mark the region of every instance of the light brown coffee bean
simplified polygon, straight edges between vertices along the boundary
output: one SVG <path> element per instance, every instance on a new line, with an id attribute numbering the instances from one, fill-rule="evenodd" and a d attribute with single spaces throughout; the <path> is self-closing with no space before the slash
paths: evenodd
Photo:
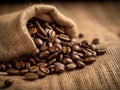
<path id="1" fill-rule="evenodd" d="M 41 58 L 47 58 L 49 55 L 49 51 L 44 51 L 40 53 L 39 56 Z"/>
<path id="2" fill-rule="evenodd" d="M 66 64 L 66 69 L 71 71 L 72 70 L 76 69 L 76 64 L 75 63 L 71 63 L 67 65 Z"/>
<path id="3" fill-rule="evenodd" d="M 40 34 L 41 33 L 36 33 L 36 36 L 42 40 L 43 40 L 43 41 L 48 39 L 48 37 L 46 37 Z"/>
<path id="4" fill-rule="evenodd" d="M 35 27 L 29 29 L 29 31 L 30 35 L 34 35 L 33 34 L 37 33 L 37 28 L 33 28 Z"/>
<path id="5" fill-rule="evenodd" d="M 64 34 L 59 34 L 59 37 L 58 38 L 64 41 L 70 41 L 70 37 Z"/>
<path id="6" fill-rule="evenodd" d="M 90 45 L 90 49 L 91 49 L 95 51 L 97 49 L 96 45 L 92 44 Z"/>
<path id="7" fill-rule="evenodd" d="M 9 69 L 5 71 L 9 74 L 7 75 L 18 75 L 19 74 L 19 70 L 15 69 Z"/>
<path id="8" fill-rule="evenodd" d="M 30 71 L 27 69 L 22 69 L 24 70 L 20 70 L 19 73 L 20 75 L 24 75 L 26 73 Z"/>
<path id="9" fill-rule="evenodd" d="M 49 42 L 47 43 L 49 48 L 52 47 L 53 47 L 53 46 L 52 42 Z"/>
<path id="10" fill-rule="evenodd" d="M 28 80 L 33 81 L 37 79 L 38 79 L 39 75 L 38 77 L 38 74 L 34 73 L 26 73 L 24 76 L 24 80 Z"/>
<path id="11" fill-rule="evenodd" d="M 85 65 L 82 61 L 78 61 L 76 62 L 77 68 L 81 69 L 85 67 Z"/>
<path id="12" fill-rule="evenodd" d="M 61 41 L 61 40 L 57 38 L 54 38 L 54 42 L 57 43 L 59 43 L 60 45 Z"/>
<path id="13" fill-rule="evenodd" d="M 29 69 L 30 72 L 35 72 L 39 71 L 39 67 L 37 66 L 31 66 Z"/>
<path id="14" fill-rule="evenodd" d="M 39 38 L 35 38 L 34 43 L 35 41 L 35 43 L 39 48 L 42 44 L 43 46 L 43 41 Z"/>
<path id="15" fill-rule="evenodd" d="M 21 65 L 22 66 L 20 62 L 17 60 L 16 62 L 15 60 L 15 65 L 17 69 L 21 69 Z"/>
<path id="16" fill-rule="evenodd" d="M 68 58 L 64 58 L 63 60 L 63 64 L 67 65 L 68 64 L 73 63 L 72 59 Z"/>
<path id="17" fill-rule="evenodd" d="M 65 71 L 65 67 L 64 64 L 57 62 L 54 63 L 55 68 L 54 68 L 56 73 L 61 73 Z"/>
<path id="18" fill-rule="evenodd" d="M 57 57 L 58 56 L 58 52 L 56 52 L 52 54 L 46 59 L 52 59 Z"/>
<path id="19" fill-rule="evenodd" d="M 89 58 L 85 58 L 84 62 L 85 64 L 89 64 L 93 63 L 96 59 L 95 57 L 87 57 Z"/>
<path id="20" fill-rule="evenodd" d="M 54 64 L 56 62 L 56 58 L 52 59 L 48 62 L 48 65 Z"/>
<path id="21" fill-rule="evenodd" d="M 54 38 L 56 34 L 55 31 L 51 30 L 50 29 L 48 33 L 51 38 Z"/>
<path id="22" fill-rule="evenodd" d="M 62 49 L 62 53 L 64 54 L 68 53 L 67 52 L 66 46 L 63 46 Z"/>
<path id="23" fill-rule="evenodd" d="M 37 71 L 37 73 L 41 79 L 42 78 L 46 76 L 46 74 L 45 73 L 41 71 Z"/>

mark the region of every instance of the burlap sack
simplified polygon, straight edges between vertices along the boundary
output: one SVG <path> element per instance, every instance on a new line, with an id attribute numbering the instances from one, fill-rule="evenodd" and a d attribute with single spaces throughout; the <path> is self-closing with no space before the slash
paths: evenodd
<path id="1" fill-rule="evenodd" d="M 26 24 L 29 19 L 33 17 L 37 17 L 41 19 L 42 20 L 51 22 L 54 21 L 60 25 L 66 26 L 65 27 L 66 33 L 72 37 L 76 37 L 78 33 L 77 32 L 76 34 L 77 30 L 75 23 L 70 19 L 65 16 L 57 10 L 54 6 L 48 5 L 33 5 L 23 10 L 15 12 L 10 14 L 4 15 L 0 17 L 0 61 L 7 61 L 14 57 L 19 56 L 23 54 L 29 54 L 35 50 L 36 48 L 36 47 L 29 34 L 27 30 Z"/>

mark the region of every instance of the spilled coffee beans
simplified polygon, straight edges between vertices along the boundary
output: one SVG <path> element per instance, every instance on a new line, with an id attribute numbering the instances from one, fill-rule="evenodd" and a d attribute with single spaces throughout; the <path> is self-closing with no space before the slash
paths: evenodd
<path id="1" fill-rule="evenodd" d="M 91 64 L 96 60 L 96 56 L 99 55 L 103 55 L 106 51 L 106 49 L 102 48 L 98 49 L 95 45 L 99 44 L 99 39 L 95 38 L 92 42 L 88 42 L 87 40 L 83 40 L 80 42 L 76 42 L 74 38 L 70 38 L 68 34 L 65 31 L 64 27 L 59 25 L 54 22 L 55 23 L 41 21 L 41 20 L 37 18 L 33 18 L 29 20 L 26 26 L 27 26 L 29 32 L 37 48 L 33 53 L 32 55 L 24 55 L 18 58 L 6 63 L 2 62 L 0 62 L 0 71 L 5 71 L 9 74 L 7 75 L 24 75 L 24 80 L 35 80 L 39 78 L 42 78 L 50 74 L 55 73 L 61 73 L 65 71 L 66 70 L 70 71 L 76 69 L 81 69 L 85 67 L 87 65 Z M 78 38 L 82 38 L 83 36 L 84 35 L 80 33 Z"/>

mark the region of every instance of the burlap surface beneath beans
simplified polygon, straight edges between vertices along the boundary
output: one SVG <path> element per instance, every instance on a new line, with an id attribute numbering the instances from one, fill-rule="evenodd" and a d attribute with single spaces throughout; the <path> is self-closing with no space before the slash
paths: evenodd
<path id="1" fill-rule="evenodd" d="M 0 80 L 11 79 L 15 80 L 15 82 L 12 87 L 4 90 L 119 90 L 120 88 L 120 50 L 120 42 L 118 38 L 113 34 L 112 33 L 102 29 L 100 30 L 93 30 L 92 32 L 87 30 L 81 31 L 79 31 L 85 33 L 85 35 L 84 39 L 86 39 L 90 40 L 95 37 L 96 37 L 100 38 L 101 42 L 101 46 L 107 48 L 107 53 L 104 55 L 96 58 L 98 59 L 92 64 L 88 66 L 81 70 L 76 70 L 68 72 L 58 75 L 54 74 L 55 75 L 49 75 L 46 77 L 42 79 L 39 79 L 35 81 L 25 81 L 21 79 L 24 77 L 16 76 L 0 76 Z"/>

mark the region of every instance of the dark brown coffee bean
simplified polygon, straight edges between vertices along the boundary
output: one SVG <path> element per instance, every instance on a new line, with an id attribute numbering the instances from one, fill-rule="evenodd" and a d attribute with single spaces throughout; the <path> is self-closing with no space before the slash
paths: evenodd
<path id="1" fill-rule="evenodd" d="M 72 70 L 76 69 L 76 64 L 75 63 L 71 63 L 67 65 L 66 66 L 67 71 L 68 70 Z"/>
<path id="2" fill-rule="evenodd" d="M 49 48 L 48 47 L 45 42 L 40 48 L 40 51 L 45 51 Z"/>
<path id="3" fill-rule="evenodd" d="M 64 64 L 57 62 L 54 63 L 55 68 L 54 68 L 56 73 L 61 73 L 65 71 L 65 67 Z"/>
<path id="4" fill-rule="evenodd" d="M 46 37 L 38 33 L 36 33 L 36 36 L 42 40 L 47 40 L 49 38 L 47 37 Z"/>
<path id="5" fill-rule="evenodd" d="M 68 64 L 73 63 L 72 59 L 68 58 L 64 58 L 63 60 L 63 64 L 67 65 Z"/>
<path id="6" fill-rule="evenodd" d="M 72 50 L 75 51 L 81 51 L 81 47 L 80 49 L 79 45 L 75 44 L 72 46 Z"/>
<path id="7" fill-rule="evenodd" d="M 33 28 L 34 26 L 34 24 L 32 23 L 27 23 L 27 28 Z"/>
<path id="8" fill-rule="evenodd" d="M 35 40 L 34 40 L 36 45 L 39 47 L 42 45 L 43 45 L 43 41 L 39 38 L 35 38 Z"/>
<path id="9" fill-rule="evenodd" d="M 30 36 L 31 35 L 32 35 L 36 33 L 37 33 L 37 28 L 33 28 L 29 29 Z"/>
<path id="10" fill-rule="evenodd" d="M 27 70 L 30 66 L 31 68 L 31 66 L 30 62 L 26 62 L 25 64 L 25 68 L 27 68 Z"/>
<path id="11" fill-rule="evenodd" d="M 33 55 L 35 56 L 39 54 L 40 52 L 41 51 L 37 48 L 34 52 L 33 50 Z"/>
<path id="12" fill-rule="evenodd" d="M 41 58 L 47 58 L 49 55 L 49 51 L 44 51 L 40 53 L 39 56 Z"/>
<path id="13" fill-rule="evenodd" d="M 98 55 L 102 55 L 106 53 L 106 49 L 100 48 L 102 49 L 96 49 L 97 56 Z"/>
<path id="14" fill-rule="evenodd" d="M 15 61 L 15 65 L 17 69 L 21 69 L 21 65 L 22 66 L 20 62 L 19 61 Z"/>
<path id="15" fill-rule="evenodd" d="M 4 81 L 5 88 L 7 88 L 12 86 L 14 82 L 14 80 L 13 80 L 8 79 Z"/>
<path id="16" fill-rule="evenodd" d="M 20 75 L 24 75 L 26 73 L 30 71 L 27 69 L 22 69 L 24 70 L 20 70 L 19 73 Z"/>
<path id="17" fill-rule="evenodd" d="M 85 64 L 81 61 L 77 61 L 76 64 L 77 64 L 77 68 L 81 69 L 85 67 Z"/>
<path id="18" fill-rule="evenodd" d="M 60 45 L 61 41 L 61 40 L 57 38 L 55 38 L 54 41 L 55 43 L 59 43 Z"/>
<path id="19" fill-rule="evenodd" d="M 8 69 L 12 69 L 12 65 L 10 63 L 6 63 L 6 68 Z"/>
<path id="20" fill-rule="evenodd" d="M 40 71 L 41 71 L 47 75 L 48 73 L 49 75 L 49 69 L 45 67 L 40 67 Z"/>
<path id="21" fill-rule="evenodd" d="M 66 54 L 65 53 L 63 57 L 66 58 L 71 58 L 71 56 Z"/>
<path id="22" fill-rule="evenodd" d="M 54 64 L 56 62 L 56 58 L 52 59 L 48 62 L 48 65 Z"/>
<path id="23" fill-rule="evenodd" d="M 81 33 L 79 33 L 79 38 L 83 38 L 84 35 Z"/>
<path id="24" fill-rule="evenodd" d="M 59 54 L 58 58 L 57 58 L 59 62 L 62 62 L 63 58 L 63 54 Z"/>
<path id="25" fill-rule="evenodd" d="M 84 58 L 89 57 L 93 56 L 92 55 L 92 53 L 83 48 L 81 48 L 82 53 L 83 51 Z"/>
<path id="26" fill-rule="evenodd" d="M 18 75 L 19 74 L 19 70 L 15 69 L 8 69 L 6 72 L 10 75 Z"/>
<path id="27" fill-rule="evenodd" d="M 46 67 L 48 64 L 45 62 L 40 62 L 36 64 L 40 67 Z"/>
<path id="28" fill-rule="evenodd" d="M 71 56 L 74 62 L 75 61 L 80 61 L 81 59 L 78 55 L 74 54 L 71 54 Z"/>
<path id="29" fill-rule="evenodd" d="M 30 72 L 35 72 L 39 71 L 39 67 L 37 66 L 32 66 L 29 68 Z"/>
<path id="30" fill-rule="evenodd" d="M 6 70 L 6 66 L 4 64 L 0 64 L 0 71 L 5 71 Z"/>
<path id="31" fill-rule="evenodd" d="M 41 71 L 37 71 L 37 73 L 41 79 L 42 78 L 46 76 L 46 74 L 45 73 Z"/>
<path id="32" fill-rule="evenodd" d="M 57 48 L 53 46 L 54 47 L 49 47 L 49 51 L 53 53 L 54 52 L 58 51 L 58 48 Z"/>
<path id="33" fill-rule="evenodd" d="M 62 41 L 61 44 L 61 45 L 65 46 L 69 46 L 72 47 L 72 43 L 68 42 L 66 42 Z"/>
<path id="34" fill-rule="evenodd" d="M 93 63 L 96 59 L 95 57 L 87 57 L 89 58 L 85 58 L 84 62 L 85 64 L 89 64 Z"/>
<path id="35" fill-rule="evenodd" d="M 92 44 L 90 45 L 90 49 L 91 49 L 95 51 L 97 49 L 96 45 Z"/>
<path id="36" fill-rule="evenodd" d="M 34 59 L 32 58 L 29 59 L 29 60 L 31 64 L 35 65 L 36 63 Z"/>
<path id="37" fill-rule="evenodd" d="M 64 41 L 70 41 L 70 37 L 64 34 L 59 34 L 59 37 L 58 38 Z"/>
<path id="38" fill-rule="evenodd" d="M 92 40 L 92 43 L 96 45 L 96 44 L 100 44 L 98 43 L 100 42 L 98 38 L 96 38 Z"/>
<path id="39" fill-rule="evenodd" d="M 24 68 L 25 66 L 25 61 L 24 63 L 21 59 L 19 62 L 21 63 L 21 68 Z"/>
<path id="40" fill-rule="evenodd" d="M 52 54 L 46 59 L 52 59 L 57 57 L 58 56 L 58 52 L 56 52 Z"/>
<path id="41" fill-rule="evenodd" d="M 36 26 L 39 28 L 37 28 L 40 33 L 45 36 L 47 36 L 46 31 L 45 33 L 45 29 L 44 31 L 43 29 L 39 22 L 37 20 L 36 22 Z"/>
<path id="42" fill-rule="evenodd" d="M 33 81 L 37 79 L 38 79 L 39 75 L 38 77 L 38 74 L 34 73 L 26 73 L 24 76 L 24 80 L 28 80 Z"/>
<path id="43" fill-rule="evenodd" d="M 62 46 L 60 44 L 56 43 L 55 43 L 52 45 L 60 50 L 62 50 Z"/>

